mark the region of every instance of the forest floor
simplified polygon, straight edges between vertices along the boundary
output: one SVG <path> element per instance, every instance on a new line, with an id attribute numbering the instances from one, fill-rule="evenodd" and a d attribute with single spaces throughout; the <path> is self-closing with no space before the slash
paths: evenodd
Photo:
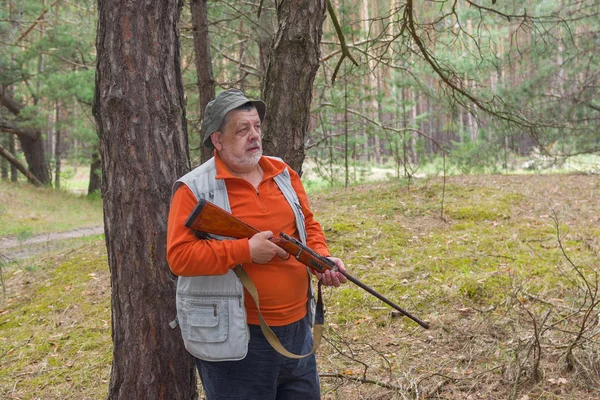
<path id="1" fill-rule="evenodd" d="M 327 299 L 329 322 L 325 343 L 320 352 L 320 366 L 323 385 L 327 399 L 412 399 L 416 398 L 463 399 L 596 399 L 600 397 L 600 338 L 598 276 L 600 269 L 600 177 L 596 175 L 531 175 L 450 176 L 445 183 L 440 179 L 423 180 L 410 187 L 400 184 L 378 183 L 313 195 L 313 207 L 325 230 L 332 252 L 344 259 L 350 272 L 415 315 L 431 323 L 431 329 L 425 330 L 406 318 L 399 318 L 376 299 L 351 285 L 330 293 Z"/>
<path id="2" fill-rule="evenodd" d="M 409 187 L 403 182 L 381 182 L 343 189 L 333 189 L 311 194 L 311 205 L 327 236 L 332 253 L 343 258 L 350 273 L 432 326 L 427 330 L 391 311 L 387 306 L 352 284 L 325 290 L 326 328 L 318 357 L 324 399 L 518 399 L 596 399 L 600 397 L 600 337 L 598 278 L 600 267 L 600 177 L 583 175 L 460 176 L 416 181 Z M 0 299 L 0 398 L 93 399 L 106 397 L 112 354 L 110 319 L 110 286 L 104 238 L 96 232 L 85 238 L 60 240 L 71 245 L 2 264 L 5 293 Z M 42 238 L 42 247 L 53 241 Z"/>

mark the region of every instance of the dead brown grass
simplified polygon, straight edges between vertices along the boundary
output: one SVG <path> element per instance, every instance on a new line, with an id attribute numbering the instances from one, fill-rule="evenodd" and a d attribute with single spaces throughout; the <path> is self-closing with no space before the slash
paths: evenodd
<path id="1" fill-rule="evenodd" d="M 448 177 L 444 200 L 444 215 L 441 219 L 442 179 L 419 182 L 409 189 L 399 183 L 381 183 L 324 192 L 311 196 L 313 207 L 327 235 L 333 253 L 344 258 L 349 272 L 419 317 L 431 322 L 431 330 L 424 330 L 405 318 L 394 315 L 386 305 L 352 285 L 326 291 L 327 323 L 326 339 L 318 354 L 324 399 L 595 399 L 599 397 L 600 359 L 598 308 L 590 306 L 590 297 L 600 265 L 600 177 L 573 175 Z M 94 244 L 74 252 L 63 252 L 46 260 L 4 270 L 8 293 L 0 305 L 0 398 L 84 399 L 101 398 L 106 394 L 111 359 L 108 273 L 103 244 Z M 579 271 L 579 276 L 560 250 L 558 239 Z M 561 235 L 557 237 L 553 216 L 558 220 Z"/>
<path id="2" fill-rule="evenodd" d="M 331 245 L 345 260 L 349 269 L 365 282 L 376 282 L 377 288 L 432 324 L 432 330 L 423 330 L 404 318 L 394 318 L 375 301 L 348 288 L 330 292 L 328 301 L 330 328 L 319 358 L 326 399 L 597 399 L 600 395 L 600 348 L 597 304 L 592 307 L 584 282 L 559 252 L 552 216 L 558 219 L 564 246 L 595 291 L 600 263 L 598 252 L 600 241 L 600 178 L 596 176 L 558 175 L 554 176 L 518 176 L 452 177 L 447 180 L 444 219 L 440 218 L 441 180 L 430 180 L 410 189 L 393 184 L 376 184 L 314 196 L 313 205 L 331 239 Z M 566 349 L 574 343 L 575 363 L 567 364 Z M 394 240 L 401 242 L 394 253 L 386 252 Z M 582 329 L 586 308 L 590 310 L 581 338 L 577 338 Z M 346 315 L 341 324 L 335 324 L 340 315 Z M 372 241 L 356 239 L 366 234 Z"/>

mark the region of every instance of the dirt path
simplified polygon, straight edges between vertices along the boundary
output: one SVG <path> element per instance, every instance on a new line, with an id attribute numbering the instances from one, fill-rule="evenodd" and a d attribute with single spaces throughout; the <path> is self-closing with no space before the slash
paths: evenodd
<path id="1" fill-rule="evenodd" d="M 79 238 L 94 235 L 100 235 L 104 233 L 104 229 L 101 225 L 94 227 L 86 227 L 64 232 L 47 233 L 34 236 L 24 240 L 19 240 L 13 237 L 6 237 L 0 238 L 0 254 L 9 259 L 14 260 L 26 258 L 43 252 L 60 248 L 67 239 Z"/>

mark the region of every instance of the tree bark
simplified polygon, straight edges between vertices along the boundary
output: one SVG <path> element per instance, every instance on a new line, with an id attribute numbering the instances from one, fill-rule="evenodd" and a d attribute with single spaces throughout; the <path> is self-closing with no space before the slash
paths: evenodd
<path id="1" fill-rule="evenodd" d="M 172 185 L 176 179 L 188 170 L 187 134 L 181 73 L 178 25 L 181 2 L 170 0 L 99 0 L 98 11 L 96 86 L 93 110 L 97 125 L 102 159 L 102 189 L 106 243 L 111 274 L 113 360 L 108 399 L 197 399 L 194 360 L 184 348 L 179 329 L 171 330 L 168 324 L 176 316 L 175 299 L 176 278 L 170 273 L 166 260 L 166 239 L 167 219 Z"/>
<path id="2" fill-rule="evenodd" d="M 320 63 L 320 45 L 326 10 L 326 1 L 302 0 L 295 1 L 283 0 L 277 4 L 278 29 L 272 43 L 263 91 L 263 95 L 267 108 L 267 113 L 263 126 L 263 144 L 265 154 L 279 156 L 300 174 L 305 156 L 305 136 L 308 129 L 313 82 Z"/>
<path id="3" fill-rule="evenodd" d="M 11 135 L 9 135 L 9 151 L 13 156 L 16 152 L 16 144 L 15 137 Z M 17 170 L 16 166 L 15 166 L 11 164 L 11 168 L 10 179 L 11 182 L 17 182 L 18 180 Z"/>
<path id="4" fill-rule="evenodd" d="M 0 176 L 2 180 L 8 180 L 9 174 L 9 166 L 14 169 L 14 166 L 8 162 L 7 158 L 2 157 L 1 159 L 0 157 Z M 8 141 L 9 137 L 12 137 L 12 135 L 0 135 L 0 146 L 7 145 L 9 148 L 8 152 L 12 157 L 13 153 L 10 150 L 10 145 Z"/>
<path id="5" fill-rule="evenodd" d="M 190 7 L 192 18 L 193 38 L 194 45 L 195 63 L 198 80 L 200 119 L 202 120 L 204 116 L 204 110 L 208 103 L 215 98 L 215 82 L 213 74 L 208 26 L 208 12 L 206 0 L 190 0 Z M 200 132 L 201 163 L 206 161 L 212 157 L 213 151 L 203 147 L 202 142 L 204 132 Z"/>
<path id="6" fill-rule="evenodd" d="M 33 138 L 17 135 L 18 138 L 28 164 L 28 170 L 44 185 L 50 185 L 50 173 L 47 165 L 45 159 L 44 141 L 40 132 L 37 133 L 40 133 Z"/>

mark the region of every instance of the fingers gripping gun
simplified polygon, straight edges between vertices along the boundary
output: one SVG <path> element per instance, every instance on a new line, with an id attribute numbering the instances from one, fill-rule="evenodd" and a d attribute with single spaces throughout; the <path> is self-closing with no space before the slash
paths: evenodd
<path id="1" fill-rule="evenodd" d="M 260 231 L 237 218 L 225 210 L 201 198 L 186 221 L 185 226 L 195 231 L 239 239 L 250 238 Z M 294 238 L 282 232 L 278 236 L 269 239 L 274 243 L 295 257 L 298 261 L 317 272 L 322 273 L 329 269 L 340 273 L 353 283 L 417 323 L 425 329 L 429 329 L 429 324 L 412 315 L 385 297 L 346 272 L 339 270 L 335 263 L 331 260 L 318 254 L 313 250 Z"/>

